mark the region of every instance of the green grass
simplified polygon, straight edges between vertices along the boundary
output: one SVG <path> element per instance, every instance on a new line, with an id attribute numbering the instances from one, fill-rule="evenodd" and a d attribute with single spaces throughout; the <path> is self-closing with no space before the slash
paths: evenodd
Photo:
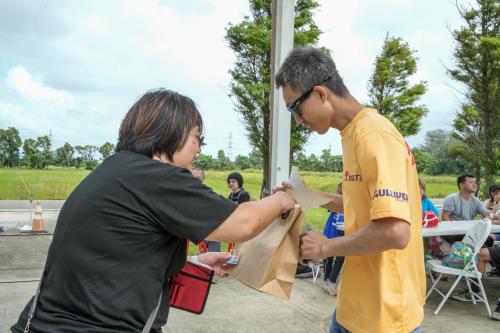
<path id="1" fill-rule="evenodd" d="M 34 199 L 44 199 L 48 200 L 59 199 L 65 199 L 89 172 L 89 170 L 69 168 L 61 168 L 52 167 L 42 170 L 30 169 L 12 169 L 0 168 L 0 200 L 28 199 L 28 192 L 22 180 L 26 183 L 32 194 Z"/>
<path id="2" fill-rule="evenodd" d="M 34 199 L 65 199 L 89 172 L 89 170 L 69 168 L 58 168 L 53 167 L 43 170 L 19 169 L 0 169 L 0 199 L 27 199 L 27 192 L 20 177 L 24 178 L 33 195 Z M 300 173 L 308 186 L 326 192 L 335 192 L 337 185 L 341 180 L 342 173 L 304 172 Z M 433 176 L 421 175 L 427 184 L 427 193 L 430 198 L 441 198 L 457 190 L 455 176 Z M 205 183 L 217 193 L 227 196 L 229 192 L 226 181 L 229 171 L 214 171 L 208 170 L 206 174 Z M 244 178 L 244 188 L 250 193 L 251 197 L 257 199 L 259 196 L 262 179 L 262 170 L 246 170 L 241 172 Z M 306 215 L 304 223 L 308 223 L 318 230 L 322 229 L 328 214 L 324 209 L 311 209 Z"/>

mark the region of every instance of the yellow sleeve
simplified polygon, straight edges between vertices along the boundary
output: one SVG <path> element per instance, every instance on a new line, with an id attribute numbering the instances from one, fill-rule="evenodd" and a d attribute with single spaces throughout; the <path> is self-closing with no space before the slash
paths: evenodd
<path id="1" fill-rule="evenodd" d="M 412 160 L 411 154 L 407 146 L 391 133 L 383 131 L 374 131 L 359 139 L 356 145 L 356 155 L 362 175 L 364 184 L 369 192 L 370 198 L 370 219 L 373 220 L 384 218 L 392 217 L 401 219 L 411 223 L 407 181 L 409 169 L 409 164 Z"/>

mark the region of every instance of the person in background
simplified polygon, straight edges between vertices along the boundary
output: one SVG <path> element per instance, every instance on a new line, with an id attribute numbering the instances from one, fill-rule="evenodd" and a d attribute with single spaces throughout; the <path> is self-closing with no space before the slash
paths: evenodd
<path id="1" fill-rule="evenodd" d="M 426 185 L 423 179 L 418 178 L 421 198 L 423 219 L 425 218 L 428 220 L 433 219 L 437 219 L 440 213 L 431 200 L 427 197 L 426 192 Z M 439 235 L 434 237 L 423 237 L 424 247 L 424 260 L 434 259 L 438 259 L 444 257 L 440 250 L 441 241 Z"/>
<path id="2" fill-rule="evenodd" d="M 457 184 L 459 192 L 448 195 L 443 202 L 442 220 L 445 221 L 472 220 L 479 214 L 486 218 L 491 216 L 489 211 L 486 209 L 481 201 L 473 195 L 477 190 L 477 185 L 474 176 L 466 174 L 457 177 Z M 463 235 L 451 235 L 449 236 L 441 236 L 441 239 L 445 241 L 450 245 L 456 241 L 460 241 L 463 239 Z"/>
<path id="3" fill-rule="evenodd" d="M 480 273 L 484 274 L 486 270 L 486 264 L 489 263 L 494 267 L 494 270 L 492 271 L 490 276 L 499 276 L 500 274 L 498 272 L 500 269 L 500 247 L 487 247 L 480 250 L 478 261 L 478 265 L 477 266 Z M 491 319 L 500 321 L 500 299 L 498 297 L 495 310 L 492 313 Z"/>
<path id="4" fill-rule="evenodd" d="M 426 192 L 426 185 L 423 179 L 419 178 L 418 180 L 419 182 L 420 196 L 421 194 L 422 212 L 431 211 L 437 216 L 440 215 L 438 210 L 430 199 L 427 197 Z"/>
<path id="5" fill-rule="evenodd" d="M 338 256 L 334 257 L 329 257 L 324 260 L 324 281 L 325 279 L 324 289 L 327 293 L 333 296 L 337 296 L 337 282 L 345 257 L 343 256 Z M 344 236 L 344 232 L 337 229 L 337 225 L 344 224 L 344 215 L 336 212 L 330 211 L 330 214 L 325 226 L 323 233 L 329 239 L 341 236 Z M 337 194 L 342 195 L 342 182 L 337 185 Z"/>
<path id="6" fill-rule="evenodd" d="M 422 213 L 423 219 L 431 220 L 434 219 L 439 219 L 439 210 L 435 206 L 431 200 L 427 197 L 426 192 L 426 185 L 423 179 L 418 178 L 421 198 L 422 208 Z M 441 238 L 438 236 L 431 237 L 423 237 L 424 251 L 424 260 L 440 259 L 444 258 L 444 254 L 441 250 Z M 446 281 L 448 280 L 448 276 L 443 276 L 441 280 Z M 436 272 L 433 272 L 434 276 L 437 278 Z"/>
<path id="7" fill-rule="evenodd" d="M 200 242 L 199 245 L 199 251 L 200 253 L 209 252 L 220 252 L 221 250 L 221 243 L 217 241 L 203 240 L 205 241 Z M 194 168 L 192 171 L 193 176 L 201 180 L 202 184 L 204 182 L 205 176 L 203 169 L 199 168 Z"/>
<path id="8" fill-rule="evenodd" d="M 193 168 L 191 172 L 194 177 L 200 179 L 203 184 L 205 178 L 205 174 L 203 170 L 200 168 Z"/>
<path id="9" fill-rule="evenodd" d="M 227 198 L 239 204 L 250 201 L 250 197 L 249 193 L 244 190 L 243 185 L 244 182 L 241 174 L 237 172 L 233 172 L 228 175 L 227 180 L 228 187 L 231 189 L 231 192 Z"/>
<path id="10" fill-rule="evenodd" d="M 500 185 L 494 184 L 488 188 L 488 197 L 484 202 L 484 207 L 489 211 L 493 218 L 492 219 L 492 223 L 495 224 L 500 224 Z M 499 236 L 496 240 L 500 240 Z"/>
<path id="11" fill-rule="evenodd" d="M 237 204 L 241 204 L 250 201 L 250 197 L 249 193 L 244 190 L 243 185 L 244 182 L 241 174 L 237 172 L 233 172 L 228 175 L 227 180 L 228 187 L 232 190 L 231 191 L 228 198 Z M 231 252 L 235 244 L 231 242 L 228 245 L 228 252 Z"/>
<path id="12" fill-rule="evenodd" d="M 500 224 L 500 186 L 496 184 L 492 184 L 488 189 L 488 198 L 484 201 L 484 205 L 487 210 L 491 213 L 493 217 L 492 222 L 494 224 Z M 498 265 L 493 265 L 494 269 L 487 274 L 490 276 L 500 276 L 500 254 L 497 258 Z M 496 257 L 488 253 L 483 252 L 483 257 L 491 256 L 489 257 Z M 500 242 L 500 234 L 495 234 L 495 240 Z M 498 314 L 499 318 L 500 321 L 500 314 Z"/>
<path id="13" fill-rule="evenodd" d="M 474 176 L 467 174 L 457 177 L 457 184 L 459 192 L 451 194 L 444 199 L 443 204 L 442 221 L 474 220 L 477 215 L 481 215 L 485 218 L 492 218 L 491 213 L 485 208 L 483 204 L 474 194 L 477 190 L 477 184 Z M 464 302 L 472 302 L 472 298 L 467 287 L 451 296 L 453 299 Z M 462 241 L 464 235 L 451 235 L 447 236 L 440 236 L 444 244 L 443 248 L 450 248 L 453 243 L 458 241 Z M 483 246 L 488 247 L 493 246 L 494 240 L 494 235 L 490 235 Z M 476 283 L 471 283 L 471 290 L 478 293 L 480 290 Z M 449 251 L 444 250 L 445 253 Z"/>

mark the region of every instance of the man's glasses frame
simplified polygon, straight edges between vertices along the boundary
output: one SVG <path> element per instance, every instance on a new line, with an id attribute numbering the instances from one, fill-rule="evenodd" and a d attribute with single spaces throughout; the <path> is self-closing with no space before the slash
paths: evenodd
<path id="1" fill-rule="evenodd" d="M 302 113 L 298 110 L 299 106 L 305 101 L 314 89 L 317 86 L 322 84 L 326 82 L 332 78 L 330 75 L 329 77 L 322 81 L 317 84 L 316 84 L 304 93 L 294 101 L 288 105 L 286 107 L 289 112 L 296 117 L 302 117 Z"/>

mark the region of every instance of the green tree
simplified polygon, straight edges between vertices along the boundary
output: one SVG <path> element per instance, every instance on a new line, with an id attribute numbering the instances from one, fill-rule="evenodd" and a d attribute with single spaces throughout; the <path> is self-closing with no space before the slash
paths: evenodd
<path id="1" fill-rule="evenodd" d="M 457 149 L 459 145 L 458 141 L 453 137 L 452 133 L 438 129 L 426 132 L 424 144 L 421 145 L 415 149 L 417 152 L 415 156 L 418 170 L 432 175 L 449 174 L 454 174 L 471 173 L 473 168 L 471 164 L 462 158 L 462 156 Z"/>
<path id="2" fill-rule="evenodd" d="M 229 24 L 226 30 L 226 39 L 236 55 L 236 59 L 233 69 L 229 72 L 232 77 L 232 81 L 230 85 L 231 92 L 230 96 L 233 100 L 236 112 L 242 117 L 251 146 L 257 150 L 263 158 L 263 189 L 269 186 L 269 178 L 270 112 L 271 62 L 272 0 L 249 0 L 251 16 L 244 16 L 242 23 L 234 24 Z M 321 32 L 313 20 L 313 11 L 320 6 L 315 0 L 297 0 L 295 4 L 294 37 L 294 44 L 303 46 L 317 43 Z M 300 151 L 310 135 L 309 130 L 292 121 L 290 155 L 292 159 Z"/>
<path id="3" fill-rule="evenodd" d="M 194 164 L 194 166 L 200 168 L 204 170 L 213 169 L 217 169 L 217 162 L 215 161 L 211 155 L 199 154 Z"/>
<path id="4" fill-rule="evenodd" d="M 98 150 L 102 157 L 102 160 L 104 160 L 113 154 L 115 149 L 115 145 L 109 142 L 105 142 L 100 148 L 99 146 L 99 150 Z"/>
<path id="5" fill-rule="evenodd" d="M 377 56 L 374 65 L 374 70 L 368 82 L 368 88 L 369 104 L 394 123 L 403 136 L 409 136 L 418 133 L 421 125 L 421 119 L 429 112 L 424 105 L 415 105 L 427 89 L 425 80 L 411 86 L 409 79 L 417 70 L 417 60 L 414 56 L 415 51 L 410 50 L 408 43 L 404 42 L 401 38 L 391 37 L 387 35 L 384 41 L 381 54 Z"/>
<path id="6" fill-rule="evenodd" d="M 430 169 L 434 161 L 430 153 L 423 149 L 418 147 L 416 147 L 411 150 L 415 159 L 418 173 L 423 173 Z"/>
<path id="7" fill-rule="evenodd" d="M 78 154 L 79 154 L 79 158 L 76 159 L 77 165 L 77 167 L 80 167 L 81 163 L 83 163 L 86 169 L 93 170 L 98 164 L 98 163 L 95 158 L 95 154 L 98 150 L 99 149 L 95 146 L 91 145 L 87 145 L 83 146 L 76 146 L 75 149 Z"/>
<path id="8" fill-rule="evenodd" d="M 490 184 L 499 169 L 500 151 L 500 14 L 500 2 L 496 0 L 476 0 L 474 5 L 464 6 L 457 4 L 457 8 L 465 24 L 451 33 L 455 44 L 453 55 L 454 59 L 454 66 L 448 69 L 448 73 L 452 78 L 465 86 L 464 96 L 465 100 L 454 121 L 455 137 L 459 139 L 464 146 L 463 150 L 470 153 L 467 157 L 475 166 L 477 179 L 481 179 L 482 168 L 484 171 L 485 184 Z"/>
<path id="9" fill-rule="evenodd" d="M 224 150 L 220 149 L 217 154 L 217 160 L 216 158 L 217 166 L 218 170 L 227 170 L 233 168 L 233 166 L 231 162 L 228 157 L 226 157 Z"/>
<path id="10" fill-rule="evenodd" d="M 234 166 L 238 169 L 244 170 L 252 167 L 252 164 L 250 159 L 248 156 L 238 155 L 237 155 L 234 162 Z"/>
<path id="11" fill-rule="evenodd" d="M 38 157 L 37 143 L 36 141 L 30 138 L 24 140 L 23 147 L 23 157 L 24 163 L 27 167 L 32 168 L 37 168 L 38 166 L 38 161 L 39 155 Z"/>
<path id="12" fill-rule="evenodd" d="M 46 168 L 51 164 L 53 163 L 53 154 L 51 150 L 52 145 L 51 138 L 47 135 L 43 136 L 41 136 L 37 138 L 36 146 L 38 155 L 38 159 L 39 165 L 38 163 L 37 168 Z"/>
<path id="13" fill-rule="evenodd" d="M 19 149 L 22 145 L 22 141 L 20 137 L 17 129 L 13 127 L 10 127 L 6 129 L 0 129 L 0 166 L 13 167 L 19 165 Z"/>
<path id="14" fill-rule="evenodd" d="M 66 167 L 70 167 L 72 164 L 73 156 L 75 151 L 73 147 L 68 143 L 66 142 L 63 146 L 56 149 L 56 157 L 59 164 L 60 165 L 62 165 Z"/>
<path id="15" fill-rule="evenodd" d="M 263 165 L 263 159 L 261 154 L 260 151 L 254 148 L 253 148 L 251 152 L 249 154 L 249 158 L 252 166 L 251 167 L 255 169 L 262 169 Z"/>

